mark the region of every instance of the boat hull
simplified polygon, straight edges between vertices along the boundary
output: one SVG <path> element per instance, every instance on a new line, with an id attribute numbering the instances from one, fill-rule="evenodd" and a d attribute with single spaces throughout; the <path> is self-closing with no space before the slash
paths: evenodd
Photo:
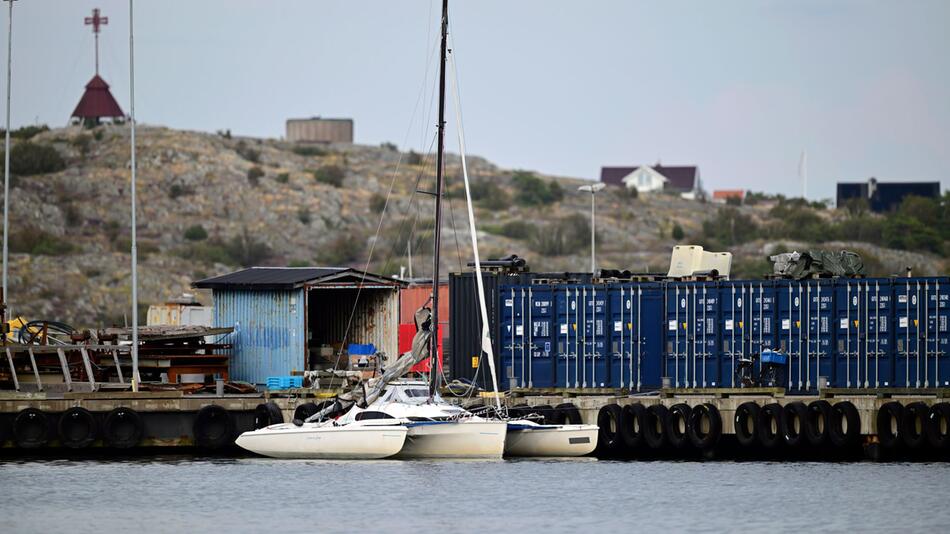
<path id="1" fill-rule="evenodd" d="M 385 425 L 359 426 L 353 425 L 335 426 L 299 427 L 293 425 L 281 424 L 241 434 L 235 443 L 250 452 L 273 458 L 321 459 L 381 459 L 396 455 L 402 448 L 406 440 L 407 428 L 401 425 Z"/>
<path id="2" fill-rule="evenodd" d="M 501 458 L 504 452 L 507 424 L 504 422 L 480 420 L 462 420 L 460 421 L 410 423 L 406 442 L 396 458 Z"/>
<path id="3" fill-rule="evenodd" d="M 597 446 L 598 430 L 597 425 L 537 425 L 533 426 L 516 424 L 511 424 L 508 430 L 505 445 L 505 455 L 509 456 L 532 457 L 567 457 L 582 456 L 592 453 Z"/>

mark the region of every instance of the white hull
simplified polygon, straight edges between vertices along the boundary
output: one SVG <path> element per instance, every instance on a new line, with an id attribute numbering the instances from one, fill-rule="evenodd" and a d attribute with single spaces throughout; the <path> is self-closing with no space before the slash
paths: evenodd
<path id="1" fill-rule="evenodd" d="M 340 426 L 329 424 L 306 424 L 300 427 L 290 424 L 281 424 L 243 433 L 236 439 L 236 444 L 249 451 L 273 458 L 323 459 L 379 459 L 393 456 L 401 450 L 406 440 L 407 428 L 398 423 L 390 422 L 386 424 L 362 424 L 371 422 L 367 421 Z"/>
<path id="2" fill-rule="evenodd" d="M 505 422 L 481 420 L 463 420 L 459 421 L 410 423 L 407 439 L 397 458 L 501 458 L 504 452 L 507 427 Z"/>
<path id="3" fill-rule="evenodd" d="M 547 425 L 523 424 L 514 421 L 507 433 L 505 444 L 505 455 L 510 456 L 539 457 L 563 457 L 582 456 L 592 453 L 597 446 L 598 434 L 598 427 L 594 425 Z"/>

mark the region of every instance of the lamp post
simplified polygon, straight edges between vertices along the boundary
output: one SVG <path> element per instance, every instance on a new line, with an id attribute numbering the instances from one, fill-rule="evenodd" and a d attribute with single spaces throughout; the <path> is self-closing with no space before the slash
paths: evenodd
<path id="1" fill-rule="evenodd" d="M 593 276 L 596 271 L 595 246 L 595 196 L 598 191 L 604 189 L 605 185 L 603 182 L 579 187 L 577 191 L 590 193 L 591 199 L 591 272 Z"/>

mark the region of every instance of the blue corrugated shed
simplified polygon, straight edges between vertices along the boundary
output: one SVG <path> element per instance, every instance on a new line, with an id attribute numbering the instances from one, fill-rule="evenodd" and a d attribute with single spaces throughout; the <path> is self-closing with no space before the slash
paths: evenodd
<path id="1" fill-rule="evenodd" d="M 304 289 L 272 290 L 215 289 L 214 294 L 214 326 L 233 326 L 232 340 L 233 350 L 230 362 L 230 375 L 232 379 L 258 384 L 266 384 L 268 376 L 288 375 L 292 370 L 305 370 L 305 329 Z"/>

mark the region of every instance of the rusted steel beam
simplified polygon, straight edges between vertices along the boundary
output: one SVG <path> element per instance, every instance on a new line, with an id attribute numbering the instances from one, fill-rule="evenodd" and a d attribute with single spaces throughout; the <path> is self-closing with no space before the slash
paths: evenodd
<path id="1" fill-rule="evenodd" d="M 20 389 L 19 383 L 15 368 L 12 354 L 10 348 L 5 349 L 6 354 L 12 377 L 16 391 L 19 391 Z"/>
<path id="2" fill-rule="evenodd" d="M 28 352 L 31 364 L 34 374 L 38 390 L 39 391 L 43 391 L 43 387 L 33 351 L 31 347 Z"/>

